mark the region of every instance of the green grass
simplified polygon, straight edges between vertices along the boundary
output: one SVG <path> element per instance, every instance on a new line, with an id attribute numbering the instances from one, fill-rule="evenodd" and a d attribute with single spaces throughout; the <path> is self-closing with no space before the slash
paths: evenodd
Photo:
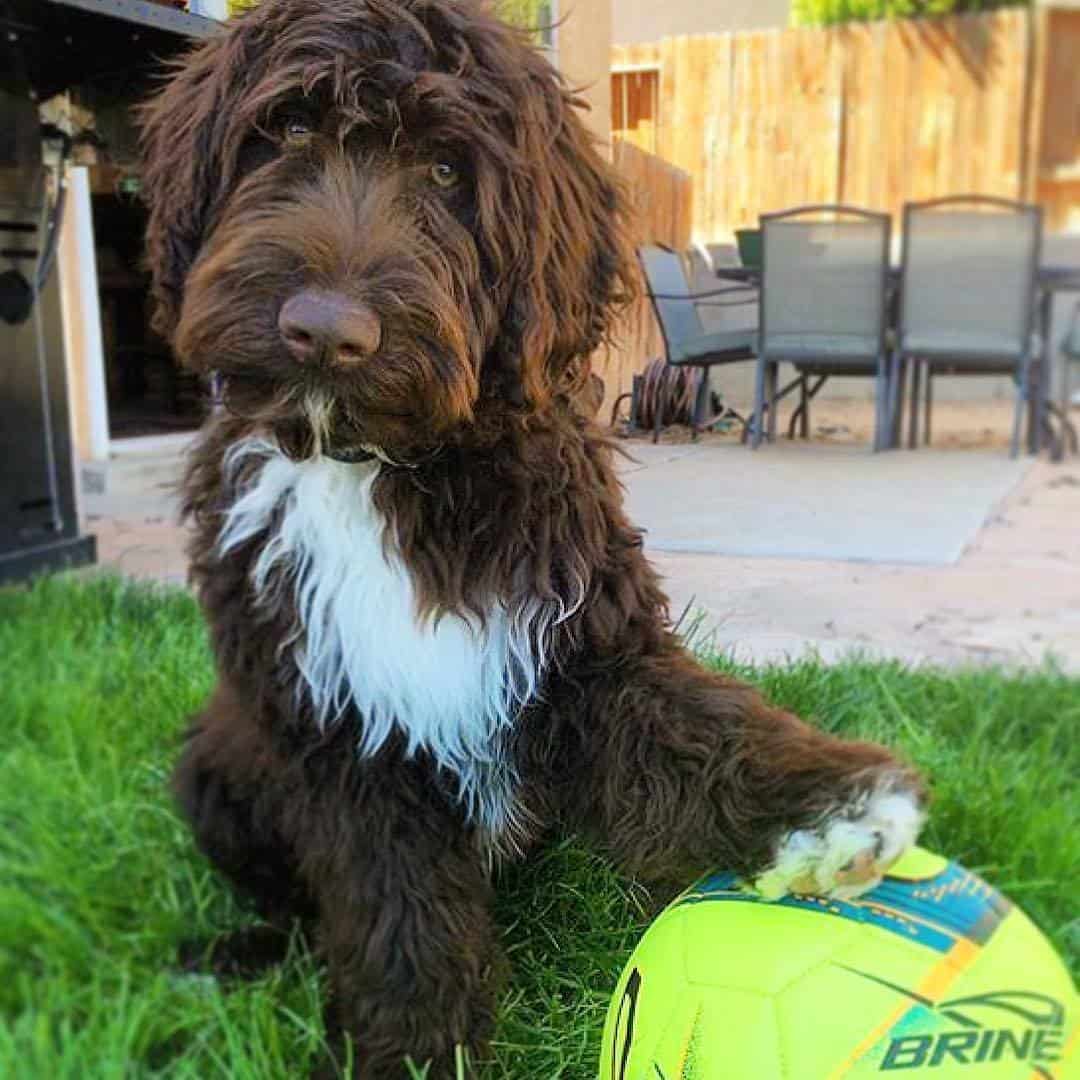
<path id="1" fill-rule="evenodd" d="M 320 1046 L 319 972 L 304 954 L 263 981 L 223 992 L 213 981 L 176 975 L 171 966 L 178 941 L 243 923 L 246 918 L 194 851 L 188 832 L 172 811 L 165 787 L 185 715 L 197 708 L 211 686 L 211 665 L 201 621 L 189 596 L 105 579 L 54 579 L 24 590 L 0 590 L 0 1074 L 11 1080 L 96 1080 L 151 1077 L 245 1080 L 300 1077 Z M 832 730 L 896 743 L 932 776 L 936 799 L 925 841 L 979 871 L 1025 906 L 1063 951 L 1075 974 L 1080 968 L 1080 920 L 1076 918 L 1075 887 L 1080 878 L 1080 683 L 1049 669 L 1012 677 L 995 671 L 947 672 L 855 661 L 830 668 L 813 662 L 741 672 L 781 704 L 824 721 Z M 503 876 L 498 913 L 512 967 L 487 1078 L 592 1080 L 604 1010 L 618 972 L 646 920 L 650 900 L 582 848 L 570 842 Z"/>

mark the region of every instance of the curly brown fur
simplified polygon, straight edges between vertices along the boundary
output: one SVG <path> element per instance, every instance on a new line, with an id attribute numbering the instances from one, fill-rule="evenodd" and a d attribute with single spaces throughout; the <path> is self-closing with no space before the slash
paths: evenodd
<path id="1" fill-rule="evenodd" d="M 328 1040 L 355 1039 L 358 1078 L 401 1077 L 404 1056 L 431 1063 L 431 1077 L 452 1076 L 455 1045 L 481 1055 L 493 1021 L 497 943 L 488 912 L 493 866 L 564 830 L 589 833 L 631 873 L 678 880 L 720 863 L 754 878 L 788 869 L 805 846 L 828 853 L 834 825 L 859 824 L 875 797 L 916 799 L 917 781 L 881 747 L 838 741 L 767 705 L 754 690 L 701 669 L 669 630 L 666 599 L 624 512 L 610 444 L 591 424 L 597 393 L 588 362 L 635 283 L 622 190 L 586 134 L 574 97 L 525 38 L 469 4 L 443 0 L 267 0 L 186 61 L 144 115 L 150 256 L 159 324 L 187 365 L 223 376 L 228 410 L 208 422 L 185 484 L 194 580 L 211 629 L 220 685 L 189 731 L 174 786 L 201 848 L 274 927 L 299 919 L 329 967 Z M 368 354 L 299 364 L 277 323 L 287 298 L 314 287 L 378 321 L 378 346 Z M 441 711 L 395 665 L 401 647 L 466 657 L 429 674 Z M 282 943 L 274 934 L 245 937 L 217 955 L 225 971 L 261 965 Z M 446 727 L 457 691 L 478 707 Z M 412 604 L 411 625 L 393 627 L 394 602 Z M 479 670 L 496 664 L 496 693 Z"/>

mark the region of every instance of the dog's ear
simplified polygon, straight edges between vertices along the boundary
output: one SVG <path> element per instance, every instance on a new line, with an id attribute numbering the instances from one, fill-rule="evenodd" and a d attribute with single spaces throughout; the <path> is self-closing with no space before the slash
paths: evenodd
<path id="1" fill-rule="evenodd" d="M 243 76 L 243 35 L 233 33 L 209 40 L 183 61 L 164 88 L 140 108 L 142 171 L 142 195 L 149 209 L 146 244 L 154 307 L 153 326 L 164 337 L 170 340 L 179 315 L 185 279 L 203 242 L 214 214 L 231 182 L 232 162 L 227 160 L 230 105 L 234 84 Z"/>
<path id="2" fill-rule="evenodd" d="M 500 353 L 503 384 L 517 382 L 524 400 L 536 406 L 556 396 L 576 397 L 590 380 L 589 356 L 608 338 L 619 312 L 638 294 L 638 273 L 632 245 L 629 200 L 620 179 L 605 159 L 581 119 L 582 102 L 571 94 L 548 69 L 530 80 L 531 88 L 520 103 L 515 130 L 520 167 L 512 172 L 507 200 L 501 207 L 503 222 L 512 217 L 517 235 L 510 238 L 522 255 L 510 281 L 512 290 Z"/>

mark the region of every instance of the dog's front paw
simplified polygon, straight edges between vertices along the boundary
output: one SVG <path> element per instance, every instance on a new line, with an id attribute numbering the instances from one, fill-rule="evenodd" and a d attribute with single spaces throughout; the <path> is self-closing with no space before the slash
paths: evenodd
<path id="1" fill-rule="evenodd" d="M 785 835 L 778 846 L 774 864 L 752 882 L 755 890 L 768 899 L 776 899 L 788 893 L 807 893 L 844 899 L 855 896 L 876 886 L 886 872 L 914 843 L 924 819 L 920 796 L 909 787 L 878 788 L 826 814 L 817 827 L 795 830 Z"/>

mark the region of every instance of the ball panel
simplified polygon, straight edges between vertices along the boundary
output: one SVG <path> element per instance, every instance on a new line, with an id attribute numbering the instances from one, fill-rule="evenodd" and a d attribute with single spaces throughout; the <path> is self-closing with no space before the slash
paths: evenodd
<path id="1" fill-rule="evenodd" d="M 947 867 L 949 860 L 940 855 L 916 846 L 911 848 L 894 865 L 890 870 L 887 876 L 891 878 L 899 878 L 913 880 L 931 878 L 939 874 Z"/>
<path id="2" fill-rule="evenodd" d="M 813 934 L 807 934 L 807 913 L 795 908 L 778 907 L 768 913 L 767 933 L 763 933 L 763 913 L 757 903 L 725 903 L 686 906 L 679 909 L 688 926 L 684 936 L 684 967 L 688 981 L 705 986 L 721 985 L 727 989 L 776 994 L 818 967 L 859 934 L 858 924 L 840 919 L 815 920 Z"/>
<path id="3" fill-rule="evenodd" d="M 714 1080 L 718 1078 L 779 1078 L 789 1076 L 782 1054 L 774 1003 L 770 996 L 729 990 L 718 991 L 708 987 L 688 987 L 681 996 L 667 1028 L 655 1046 L 650 1059 L 643 1060 L 637 1072 L 628 1071 L 624 1080 Z"/>

